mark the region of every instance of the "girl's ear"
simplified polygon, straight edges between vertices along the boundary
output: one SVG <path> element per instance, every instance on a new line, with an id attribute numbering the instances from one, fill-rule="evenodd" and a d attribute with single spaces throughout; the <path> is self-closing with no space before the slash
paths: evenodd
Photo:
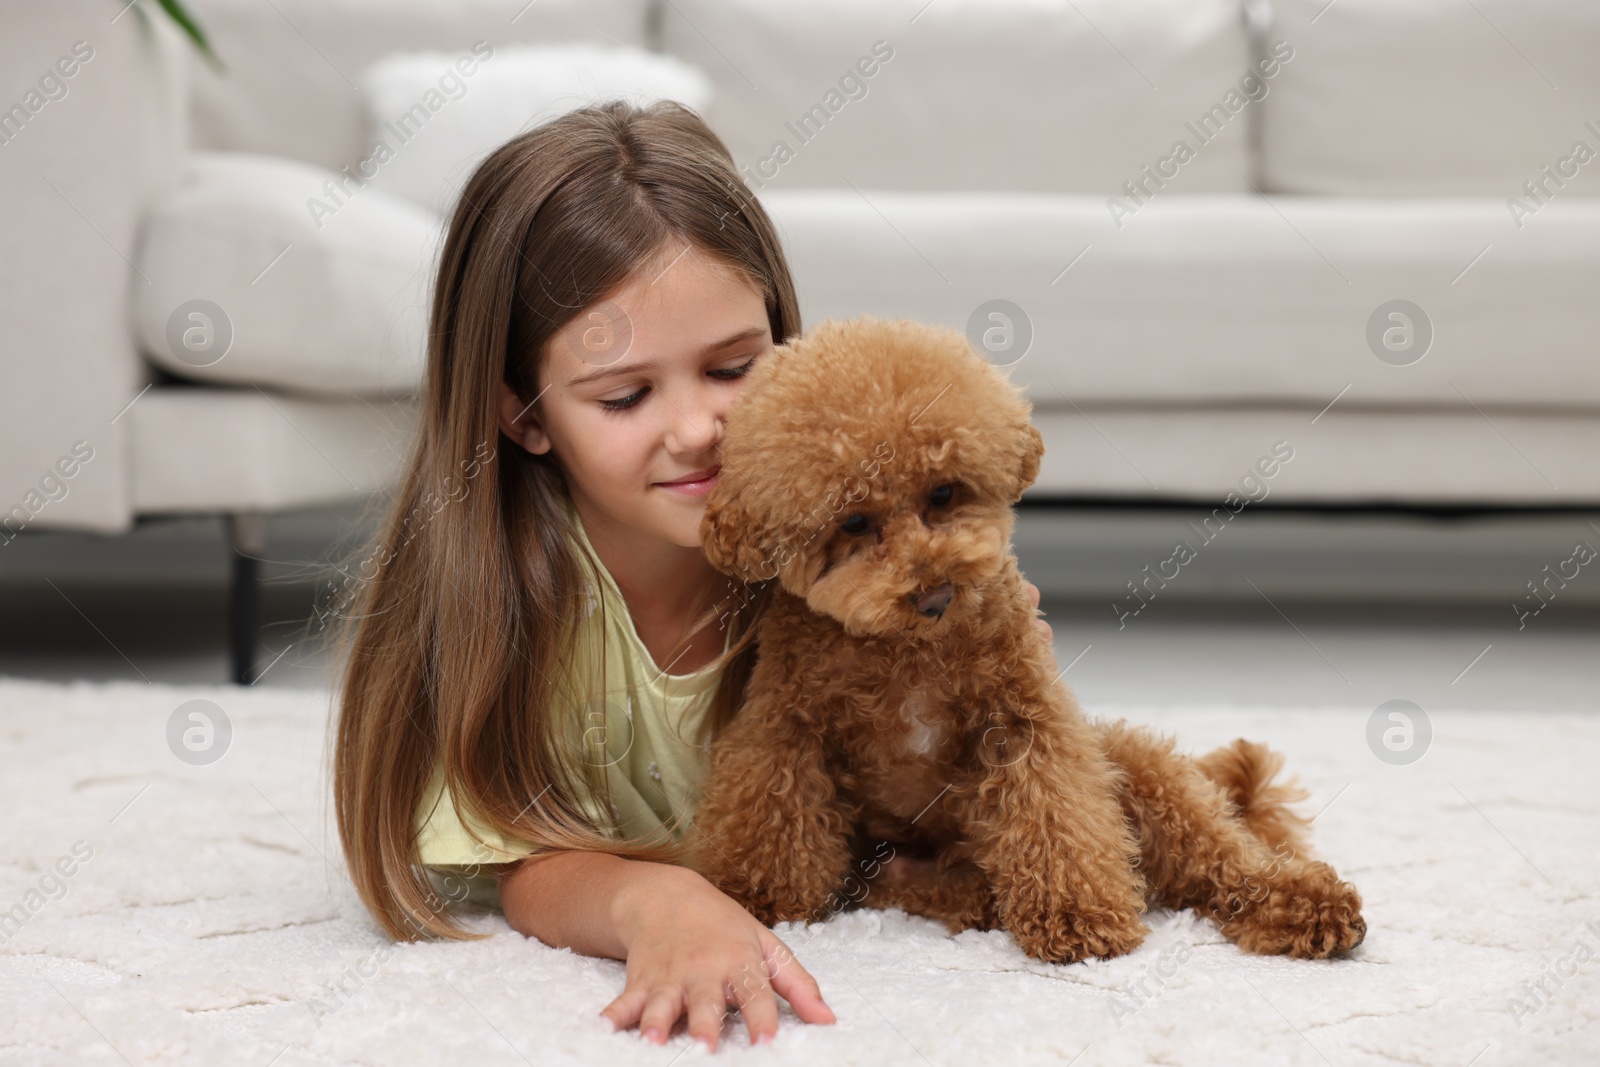
<path id="1" fill-rule="evenodd" d="M 520 398 L 507 382 L 503 380 L 498 383 L 497 409 L 499 426 L 503 434 L 531 454 L 542 454 L 550 450 L 551 443 L 536 415 L 530 410 L 531 406 Z"/>

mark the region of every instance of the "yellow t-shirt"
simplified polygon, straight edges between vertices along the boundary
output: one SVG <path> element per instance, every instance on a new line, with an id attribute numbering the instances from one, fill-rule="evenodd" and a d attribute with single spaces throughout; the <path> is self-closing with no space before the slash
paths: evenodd
<path id="1" fill-rule="evenodd" d="M 579 720 L 583 727 L 582 758 L 601 764 L 610 797 L 581 796 L 575 799 L 594 824 L 613 836 L 640 837 L 656 833 L 677 814 L 673 837 L 682 839 L 708 769 L 709 745 L 690 744 L 711 704 L 721 673 L 714 664 L 685 675 L 666 674 L 657 666 L 635 628 L 625 600 L 589 540 L 575 506 L 565 497 L 563 502 L 577 532 L 588 602 L 571 665 L 581 691 L 592 694 Z M 511 862 L 539 850 L 529 842 L 501 835 L 480 822 L 470 810 L 460 813 L 444 782 L 442 766 L 437 766 L 418 811 L 417 844 L 420 863 L 448 878 L 432 877 L 446 899 L 494 903 L 494 879 L 475 870 L 478 864 Z M 601 692 L 602 648 L 607 692 Z M 483 843 L 467 832 L 469 823 Z"/>

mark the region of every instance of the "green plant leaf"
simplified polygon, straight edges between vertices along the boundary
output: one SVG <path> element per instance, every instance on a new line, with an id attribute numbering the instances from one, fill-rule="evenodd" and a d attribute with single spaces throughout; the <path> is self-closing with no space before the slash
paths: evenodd
<path id="1" fill-rule="evenodd" d="M 203 29 L 198 22 L 179 0 L 156 0 L 160 7 L 184 32 L 191 40 L 200 53 L 218 73 L 225 73 L 227 68 L 213 50 Z"/>

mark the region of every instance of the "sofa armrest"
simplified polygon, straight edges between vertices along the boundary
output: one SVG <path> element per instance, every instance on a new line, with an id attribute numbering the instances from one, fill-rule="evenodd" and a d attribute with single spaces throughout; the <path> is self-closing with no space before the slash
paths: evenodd
<path id="1" fill-rule="evenodd" d="M 136 350 L 129 317 L 129 286 L 146 284 L 132 268 L 143 207 L 179 179 L 188 140 L 184 39 L 152 3 L 130 10 L 111 0 L 0 0 L 0 188 L 7 221 L 0 229 L 0 549 L 24 529 L 75 528 L 117 533 L 132 524 L 122 412 L 150 379 L 151 372 Z"/>

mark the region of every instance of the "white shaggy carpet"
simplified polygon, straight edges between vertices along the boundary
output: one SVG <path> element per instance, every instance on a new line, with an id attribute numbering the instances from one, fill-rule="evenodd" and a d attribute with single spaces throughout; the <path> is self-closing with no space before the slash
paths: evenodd
<path id="1" fill-rule="evenodd" d="M 1271 742 L 1312 790 L 1316 845 L 1364 894 L 1369 935 L 1350 959 L 1318 963 L 1246 956 L 1191 914 L 1156 913 L 1144 947 L 1118 960 L 1053 967 L 1028 960 L 1003 932 L 946 935 L 939 925 L 899 913 L 865 910 L 778 931 L 817 977 L 839 1021 L 831 1028 L 801 1024 L 786 1007 L 775 1046 L 752 1050 L 735 1016 L 716 1055 L 727 1062 L 876 1064 L 1395 1064 L 1600 1063 L 1600 716 L 1432 711 L 1432 748 L 1412 766 L 1385 765 L 1366 746 L 1367 709 L 1097 707 L 1175 732 L 1186 750 L 1199 751 L 1241 735 Z M 578 956 L 514 934 L 496 914 L 473 918 L 488 942 L 388 947 L 344 880 L 321 784 L 327 693 L 115 684 L 62 686 L 0 679 L 4 830 L 0 840 L 0 906 L 14 916 L 0 936 L 0 1064 L 188 1063 L 203 1064 L 666 1064 L 710 1055 L 680 1032 L 665 1049 L 611 1029 L 596 1013 L 624 987 L 624 963 Z M 196 697 L 217 702 L 233 724 L 229 750 L 215 764 L 191 766 L 172 755 L 165 732 L 173 710 Z M 44 873 L 60 860 L 69 878 Z"/>

